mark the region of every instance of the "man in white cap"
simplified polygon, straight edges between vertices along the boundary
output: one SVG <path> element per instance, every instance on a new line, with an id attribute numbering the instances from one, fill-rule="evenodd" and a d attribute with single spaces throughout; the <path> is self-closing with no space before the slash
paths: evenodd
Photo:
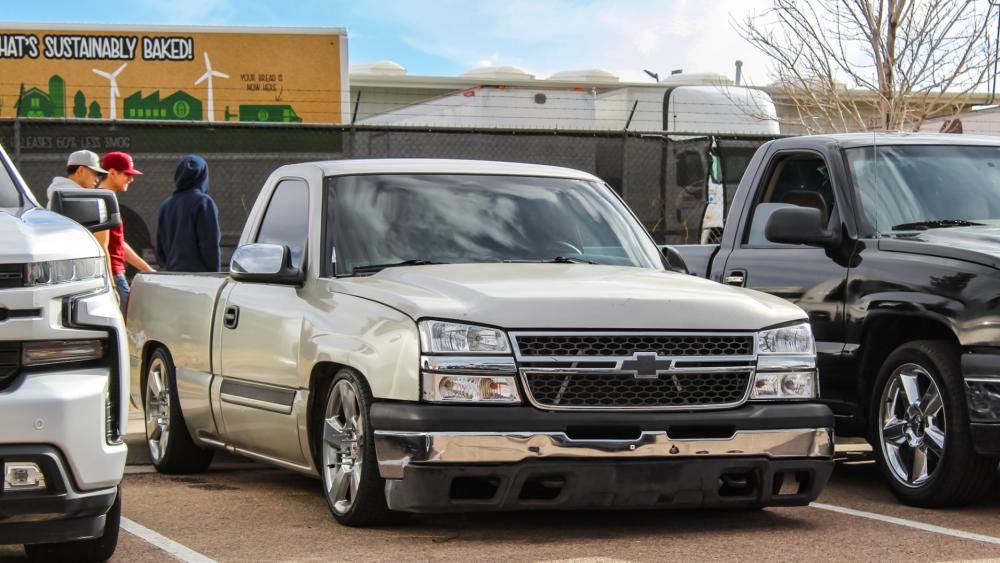
<path id="1" fill-rule="evenodd" d="M 66 177 L 54 177 L 46 192 L 48 201 L 51 202 L 53 191 L 60 188 L 96 188 L 100 180 L 100 175 L 107 174 L 107 170 L 100 166 L 100 160 L 97 154 L 88 150 L 80 150 L 70 154 L 67 162 Z M 104 249 L 106 263 L 110 279 L 114 279 L 109 256 L 109 232 L 105 230 L 92 233 Z"/>
<path id="2" fill-rule="evenodd" d="M 80 150 L 70 154 L 67 163 L 67 177 L 55 177 L 47 189 L 47 199 L 51 202 L 53 190 L 60 188 L 93 188 L 97 186 L 102 174 L 107 174 L 107 171 L 100 166 L 100 160 L 97 154 L 88 150 Z"/>

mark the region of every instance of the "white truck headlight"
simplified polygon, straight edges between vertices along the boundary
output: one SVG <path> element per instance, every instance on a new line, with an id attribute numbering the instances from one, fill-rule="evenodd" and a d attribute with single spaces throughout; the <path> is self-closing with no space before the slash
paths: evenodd
<path id="1" fill-rule="evenodd" d="M 423 373 L 423 399 L 430 402 L 495 403 L 521 403 L 516 381 L 514 376 L 477 375 L 457 375 L 433 373 Z"/>
<path id="2" fill-rule="evenodd" d="M 755 377 L 754 386 L 751 393 L 751 399 L 763 400 L 812 399 L 817 398 L 816 370 L 788 372 L 758 372 Z"/>
<path id="3" fill-rule="evenodd" d="M 815 346 L 811 328 L 808 322 L 757 332 L 758 350 L 759 354 L 815 354 Z"/>
<path id="4" fill-rule="evenodd" d="M 95 279 L 106 278 L 106 267 L 104 258 L 100 257 L 28 263 L 25 268 L 25 286 L 32 286 L 49 285 Z"/>
<path id="5" fill-rule="evenodd" d="M 510 354 L 510 347 L 506 333 L 500 329 L 438 320 L 426 320 L 419 323 L 419 329 L 422 349 L 426 353 L 485 353 Z"/>

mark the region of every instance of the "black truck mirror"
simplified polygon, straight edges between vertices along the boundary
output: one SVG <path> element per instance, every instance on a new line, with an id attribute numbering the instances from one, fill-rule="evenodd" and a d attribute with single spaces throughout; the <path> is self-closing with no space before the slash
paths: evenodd
<path id="1" fill-rule="evenodd" d="M 239 246 L 234 253 L 230 265 L 230 275 L 234 280 L 250 282 L 300 285 L 304 280 L 304 275 L 301 269 L 294 267 L 291 263 L 291 253 L 287 246 L 272 244 L 254 243 Z"/>
<path id="2" fill-rule="evenodd" d="M 820 210 L 810 207 L 792 206 L 777 209 L 772 212 L 765 225 L 764 233 L 767 240 L 775 243 L 792 244 L 802 244 L 825 248 L 832 248 L 837 246 L 840 242 L 838 234 L 827 229 L 823 224 Z"/>
<path id="3" fill-rule="evenodd" d="M 691 274 L 684 259 L 680 253 L 674 248 L 668 245 L 659 246 L 664 267 L 672 271 L 687 274 Z"/>
<path id="4" fill-rule="evenodd" d="M 92 232 L 102 231 L 116 227 L 121 224 L 118 202 L 114 192 L 104 189 L 66 188 L 53 189 L 49 206 L 50 210 L 74 220 Z"/>

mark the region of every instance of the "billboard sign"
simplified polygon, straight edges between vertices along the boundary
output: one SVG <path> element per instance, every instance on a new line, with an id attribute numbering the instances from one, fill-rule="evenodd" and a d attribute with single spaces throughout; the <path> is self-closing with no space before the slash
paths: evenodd
<path id="1" fill-rule="evenodd" d="M 130 120 L 165 120 L 206 122 L 344 123 L 348 113 L 347 34 L 342 28 L 278 28 L 73 25 L 0 23 L 0 108 L 0 118 L 29 117 Z"/>

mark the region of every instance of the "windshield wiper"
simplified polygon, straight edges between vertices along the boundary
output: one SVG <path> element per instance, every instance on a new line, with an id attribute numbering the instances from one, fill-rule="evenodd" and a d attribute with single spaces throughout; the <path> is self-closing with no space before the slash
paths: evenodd
<path id="1" fill-rule="evenodd" d="M 586 264 L 598 264 L 595 262 L 579 258 L 560 256 L 553 257 L 555 258 L 544 260 L 533 260 L 511 259 L 504 259 L 502 263 L 563 263 Z"/>
<path id="2" fill-rule="evenodd" d="M 579 258 L 568 257 L 564 256 L 557 256 L 544 262 L 553 263 L 565 263 L 588 264 L 596 264 L 596 262 Z"/>
<path id="3" fill-rule="evenodd" d="M 907 223 L 899 224 L 892 227 L 892 230 L 924 230 L 928 229 L 967 226 L 981 226 L 985 224 L 961 219 L 938 219 L 936 220 L 930 220 Z"/>
<path id="4" fill-rule="evenodd" d="M 363 273 L 371 273 L 380 271 L 384 268 L 440 264 L 445 264 L 442 262 L 437 262 L 426 260 L 416 259 L 412 259 L 394 263 L 376 264 L 359 266 L 352 269 L 352 274 Z"/>

